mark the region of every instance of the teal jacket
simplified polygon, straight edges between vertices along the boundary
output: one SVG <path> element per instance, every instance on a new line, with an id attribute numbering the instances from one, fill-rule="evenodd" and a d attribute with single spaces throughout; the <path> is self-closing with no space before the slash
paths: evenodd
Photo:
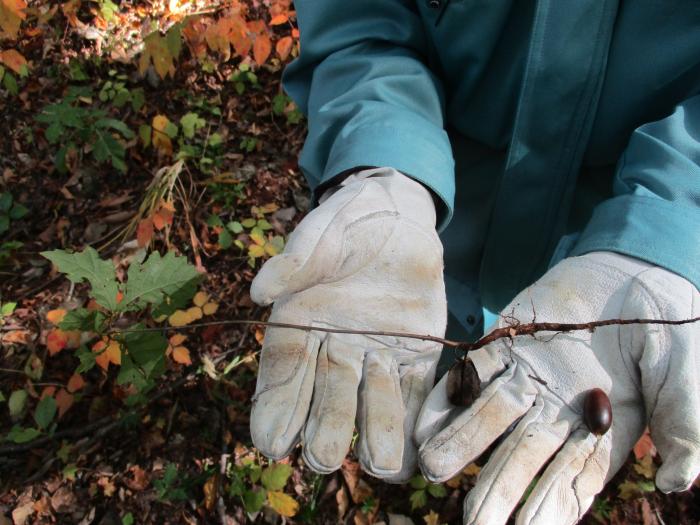
<path id="1" fill-rule="evenodd" d="M 458 314 L 471 309 L 462 300 L 477 288 L 484 306 L 495 312 L 561 257 L 605 249 L 637 257 L 676 272 L 700 287 L 700 1 L 616 0 L 295 0 L 301 34 L 301 55 L 285 70 L 284 87 L 308 117 L 309 133 L 299 163 L 314 190 L 350 169 L 367 166 L 391 166 L 424 183 L 438 196 L 450 310 Z"/>

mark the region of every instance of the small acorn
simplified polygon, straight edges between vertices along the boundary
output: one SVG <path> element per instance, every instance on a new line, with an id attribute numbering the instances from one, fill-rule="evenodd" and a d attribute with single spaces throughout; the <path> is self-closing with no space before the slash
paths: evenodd
<path id="1" fill-rule="evenodd" d="M 612 424 L 612 409 L 610 400 L 605 392 L 598 387 L 587 392 L 584 399 L 583 410 L 584 421 L 591 432 L 596 435 L 601 436 L 605 434 L 610 428 Z"/>

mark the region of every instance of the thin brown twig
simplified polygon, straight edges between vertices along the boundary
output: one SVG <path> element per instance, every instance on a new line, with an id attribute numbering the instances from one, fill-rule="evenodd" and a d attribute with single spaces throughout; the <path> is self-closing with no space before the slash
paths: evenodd
<path id="1" fill-rule="evenodd" d="M 434 342 L 467 352 L 476 350 L 500 339 L 510 339 L 520 336 L 532 336 L 540 332 L 550 332 L 565 333 L 584 330 L 593 331 L 601 327 L 617 325 L 671 325 L 675 326 L 700 322 L 700 315 L 698 317 L 680 320 L 650 319 L 610 319 L 580 323 L 566 323 L 536 322 L 512 325 L 495 329 L 474 342 L 454 341 L 436 336 L 397 331 L 383 331 L 320 327 L 290 323 L 240 319 L 216 321 L 197 323 L 179 327 L 160 327 L 118 330 L 113 331 L 109 335 L 117 335 L 122 333 L 181 330 L 212 326 L 233 325 L 258 325 L 276 328 L 294 329 L 305 331 L 317 331 L 327 333 L 408 338 Z"/>

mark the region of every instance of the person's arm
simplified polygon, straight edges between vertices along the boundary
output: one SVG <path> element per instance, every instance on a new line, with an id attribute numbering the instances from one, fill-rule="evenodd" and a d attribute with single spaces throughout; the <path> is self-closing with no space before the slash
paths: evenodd
<path id="1" fill-rule="evenodd" d="M 695 95 L 678 106 L 671 115 L 661 120 L 643 125 L 634 131 L 619 163 L 614 186 L 615 196 L 598 206 L 592 218 L 574 248 L 572 255 L 579 255 L 598 250 L 608 250 L 636 257 L 665 268 L 684 277 L 696 286 L 700 287 L 700 186 L 700 95 Z"/>
<path id="2" fill-rule="evenodd" d="M 450 143 L 444 128 L 444 95 L 440 82 L 426 64 L 429 45 L 414 1 L 390 0 L 381 2 L 295 1 L 301 35 L 301 55 L 284 72 L 284 88 L 308 117 L 309 132 L 300 160 L 300 165 L 313 190 L 340 174 L 359 167 L 377 167 L 390 166 L 429 187 L 445 204 L 438 209 L 440 223 L 444 225 L 451 214 L 454 195 L 454 168 Z"/>

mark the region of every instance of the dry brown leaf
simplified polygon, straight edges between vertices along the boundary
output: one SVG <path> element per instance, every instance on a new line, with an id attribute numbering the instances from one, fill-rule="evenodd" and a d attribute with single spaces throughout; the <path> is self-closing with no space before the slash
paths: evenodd
<path id="1" fill-rule="evenodd" d="M 126 484 L 130 489 L 139 491 L 147 488 L 150 483 L 150 480 L 147 472 L 138 465 L 134 465 L 128 469 L 134 479 L 126 478 L 125 481 Z"/>
<path id="2" fill-rule="evenodd" d="M 205 482 L 203 486 L 204 498 L 204 506 L 208 512 L 213 511 L 215 505 L 218 497 L 217 491 L 218 485 L 218 474 L 214 474 Z"/>
<path id="3" fill-rule="evenodd" d="M 31 339 L 31 333 L 27 330 L 13 330 L 6 333 L 2 336 L 2 340 L 3 344 L 28 344 Z"/>

